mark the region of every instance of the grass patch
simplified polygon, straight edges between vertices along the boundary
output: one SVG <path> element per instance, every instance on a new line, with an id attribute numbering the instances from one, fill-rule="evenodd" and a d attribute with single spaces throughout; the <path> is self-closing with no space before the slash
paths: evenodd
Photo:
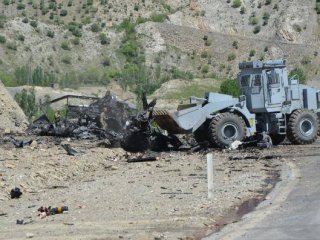
<path id="1" fill-rule="evenodd" d="M 190 98 L 192 96 L 200 97 L 204 97 L 205 92 L 219 92 L 219 87 L 210 85 L 205 85 L 191 84 L 191 85 L 183 87 L 177 91 L 168 93 L 163 95 L 161 98 L 162 99 L 175 100 L 186 100 Z"/>

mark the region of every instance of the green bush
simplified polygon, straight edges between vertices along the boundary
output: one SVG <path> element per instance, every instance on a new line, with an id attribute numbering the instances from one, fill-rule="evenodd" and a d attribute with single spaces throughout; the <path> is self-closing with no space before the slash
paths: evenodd
<path id="1" fill-rule="evenodd" d="M 100 42 L 103 46 L 104 45 L 110 44 L 110 37 L 109 39 L 105 33 L 101 33 L 99 36 Z"/>
<path id="2" fill-rule="evenodd" d="M 208 53 L 207 51 L 202 51 L 201 54 L 201 58 L 207 58 L 209 54 Z"/>
<path id="3" fill-rule="evenodd" d="M 227 57 L 227 58 L 228 61 L 232 61 L 236 59 L 236 54 L 234 53 L 230 53 Z"/>
<path id="4" fill-rule="evenodd" d="M 106 66 L 110 66 L 110 59 L 107 57 L 105 57 L 103 58 L 101 64 L 102 62 L 102 65 L 106 67 Z"/>
<path id="5" fill-rule="evenodd" d="M 97 23 L 93 23 L 90 28 L 92 32 L 100 32 L 101 30 L 101 28 L 99 24 Z"/>
<path id="6" fill-rule="evenodd" d="M 38 104 L 36 104 L 35 90 L 33 89 L 29 90 L 23 89 L 20 93 L 16 93 L 15 98 L 16 101 L 29 119 L 30 121 L 33 115 L 34 116 L 35 116 L 39 110 L 39 108 Z"/>
<path id="7" fill-rule="evenodd" d="M 67 10 L 63 9 L 61 10 L 60 11 L 60 16 L 63 16 L 61 17 L 67 16 L 68 12 Z"/>
<path id="8" fill-rule="evenodd" d="M 255 50 L 251 50 L 249 54 L 250 58 L 251 57 L 255 56 L 256 52 Z"/>
<path id="9" fill-rule="evenodd" d="M 257 25 L 259 23 L 259 19 L 257 17 L 253 16 L 252 15 L 249 19 L 250 26 L 251 25 Z"/>
<path id="10" fill-rule="evenodd" d="M 0 44 L 2 44 L 6 43 L 6 39 L 5 36 L 0 35 Z"/>
<path id="11" fill-rule="evenodd" d="M 307 65 L 311 63 L 311 57 L 307 55 L 305 55 L 305 57 L 304 55 L 301 61 L 301 62 L 303 65 Z"/>
<path id="12" fill-rule="evenodd" d="M 15 42 L 8 42 L 6 46 L 7 48 L 15 51 L 17 50 L 17 46 Z"/>
<path id="13" fill-rule="evenodd" d="M 21 35 L 18 35 L 17 39 L 22 42 L 24 42 L 25 38 L 24 36 L 20 34 Z"/>
<path id="14" fill-rule="evenodd" d="M 320 2 L 317 2 L 316 5 L 316 10 L 317 14 L 320 14 Z"/>
<path id="15" fill-rule="evenodd" d="M 243 5 L 240 9 L 240 14 L 245 14 L 246 12 L 246 10 L 244 6 Z"/>
<path id="16" fill-rule="evenodd" d="M 65 50 L 71 50 L 70 46 L 68 41 L 63 41 L 61 44 L 61 48 Z"/>
<path id="17" fill-rule="evenodd" d="M 231 95 L 235 97 L 239 97 L 240 95 L 240 90 L 237 81 L 233 79 L 229 79 L 224 81 L 223 81 L 220 86 L 220 93 Z"/>
<path id="18" fill-rule="evenodd" d="M 72 41 L 72 44 L 77 45 L 81 44 L 80 43 L 80 39 L 77 37 L 76 37 L 70 41 Z"/>
<path id="19" fill-rule="evenodd" d="M 288 79 L 295 77 L 295 75 L 298 79 L 300 83 L 305 84 L 306 82 L 306 75 L 303 69 L 299 68 L 296 68 L 290 72 L 288 77 L 290 78 Z"/>
<path id="20" fill-rule="evenodd" d="M 258 34 L 260 32 L 261 28 L 259 25 L 257 26 L 255 26 L 253 32 L 254 34 Z"/>
<path id="21" fill-rule="evenodd" d="M 166 20 L 167 16 L 166 14 L 153 14 L 152 16 L 151 14 L 150 20 L 153 22 L 164 22 Z"/>
<path id="22" fill-rule="evenodd" d="M 241 4 L 241 0 L 233 0 L 232 7 L 235 8 L 239 8 L 240 7 L 242 3 Z"/>
<path id="23" fill-rule="evenodd" d="M 35 28 L 38 26 L 38 22 L 34 20 L 32 20 L 31 22 L 30 20 L 30 25 Z"/>
<path id="24" fill-rule="evenodd" d="M 266 0 L 265 5 L 270 5 L 272 2 L 272 0 Z"/>
<path id="25" fill-rule="evenodd" d="M 18 3 L 17 6 L 17 10 L 21 10 L 25 9 L 25 4 L 21 3 Z"/>
<path id="26" fill-rule="evenodd" d="M 71 64 L 71 57 L 67 55 L 65 56 L 63 56 L 61 60 L 63 63 L 67 64 Z"/>
<path id="27" fill-rule="evenodd" d="M 10 0 L 3 0 L 3 4 L 5 5 L 9 5 L 10 4 Z"/>
<path id="28" fill-rule="evenodd" d="M 201 71 L 203 74 L 207 74 L 209 71 L 209 66 L 208 65 L 204 65 L 201 70 Z"/>
<path id="29" fill-rule="evenodd" d="M 55 36 L 54 31 L 48 30 L 47 32 L 47 36 L 51 38 L 54 38 L 54 34 Z"/>
<path id="30" fill-rule="evenodd" d="M 25 18 L 21 21 L 24 23 L 28 23 L 29 22 L 28 18 Z"/>
<path id="31" fill-rule="evenodd" d="M 233 41 L 233 45 L 232 43 L 233 48 L 238 49 L 239 48 L 239 44 L 238 41 Z"/>

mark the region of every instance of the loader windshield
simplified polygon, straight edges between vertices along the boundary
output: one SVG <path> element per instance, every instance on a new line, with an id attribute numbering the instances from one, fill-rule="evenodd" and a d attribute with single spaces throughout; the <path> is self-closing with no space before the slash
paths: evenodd
<path id="1" fill-rule="evenodd" d="M 243 75 L 242 77 L 241 75 L 240 83 L 241 87 L 249 87 L 251 84 L 250 85 L 251 75 Z"/>

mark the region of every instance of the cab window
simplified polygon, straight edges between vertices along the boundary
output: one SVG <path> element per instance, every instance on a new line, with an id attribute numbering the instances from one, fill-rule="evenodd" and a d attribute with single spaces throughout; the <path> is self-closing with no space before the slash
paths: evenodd
<path id="1" fill-rule="evenodd" d="M 266 73 L 268 85 L 273 84 L 278 84 L 279 82 L 279 78 L 277 77 L 276 76 L 273 71 L 269 70 L 267 71 L 266 72 Z"/>
<path id="2" fill-rule="evenodd" d="M 253 81 L 252 82 L 252 86 L 254 87 L 258 87 L 256 86 L 261 87 L 262 86 L 261 77 L 261 75 L 255 75 Z"/>
<path id="3" fill-rule="evenodd" d="M 243 76 L 242 76 L 240 81 L 241 87 L 246 87 L 250 86 L 250 75 L 245 75 Z"/>

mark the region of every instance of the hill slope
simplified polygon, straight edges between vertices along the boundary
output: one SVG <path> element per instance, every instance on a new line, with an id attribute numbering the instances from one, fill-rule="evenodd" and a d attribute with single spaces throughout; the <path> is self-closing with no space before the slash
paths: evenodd
<path id="1" fill-rule="evenodd" d="M 319 41 L 319 23 L 314 0 L 298 1 L 264 0 L 259 2 L 248 0 L 219 1 L 215 0 L 148 0 L 140 1 L 90 0 L 82 1 L 78 0 L 62 1 L 43 0 L 39 2 L 23 0 L 19 1 L 0 1 L 1 14 L 0 19 L 0 53 L 2 57 L 0 63 L 1 76 L 13 76 L 18 67 L 27 65 L 34 69 L 38 67 L 60 78 L 63 76 L 65 82 L 73 81 L 72 76 L 65 73 L 73 73 L 77 75 L 77 81 L 83 84 L 107 83 L 111 80 L 124 81 L 124 87 L 140 84 L 129 78 L 139 78 L 142 63 L 152 73 L 146 74 L 154 81 L 159 81 L 155 87 L 171 78 L 234 77 L 237 71 L 237 63 L 245 60 L 279 58 L 288 58 L 291 69 L 299 66 L 307 71 L 309 79 L 317 79 L 320 61 L 317 48 Z"/>

